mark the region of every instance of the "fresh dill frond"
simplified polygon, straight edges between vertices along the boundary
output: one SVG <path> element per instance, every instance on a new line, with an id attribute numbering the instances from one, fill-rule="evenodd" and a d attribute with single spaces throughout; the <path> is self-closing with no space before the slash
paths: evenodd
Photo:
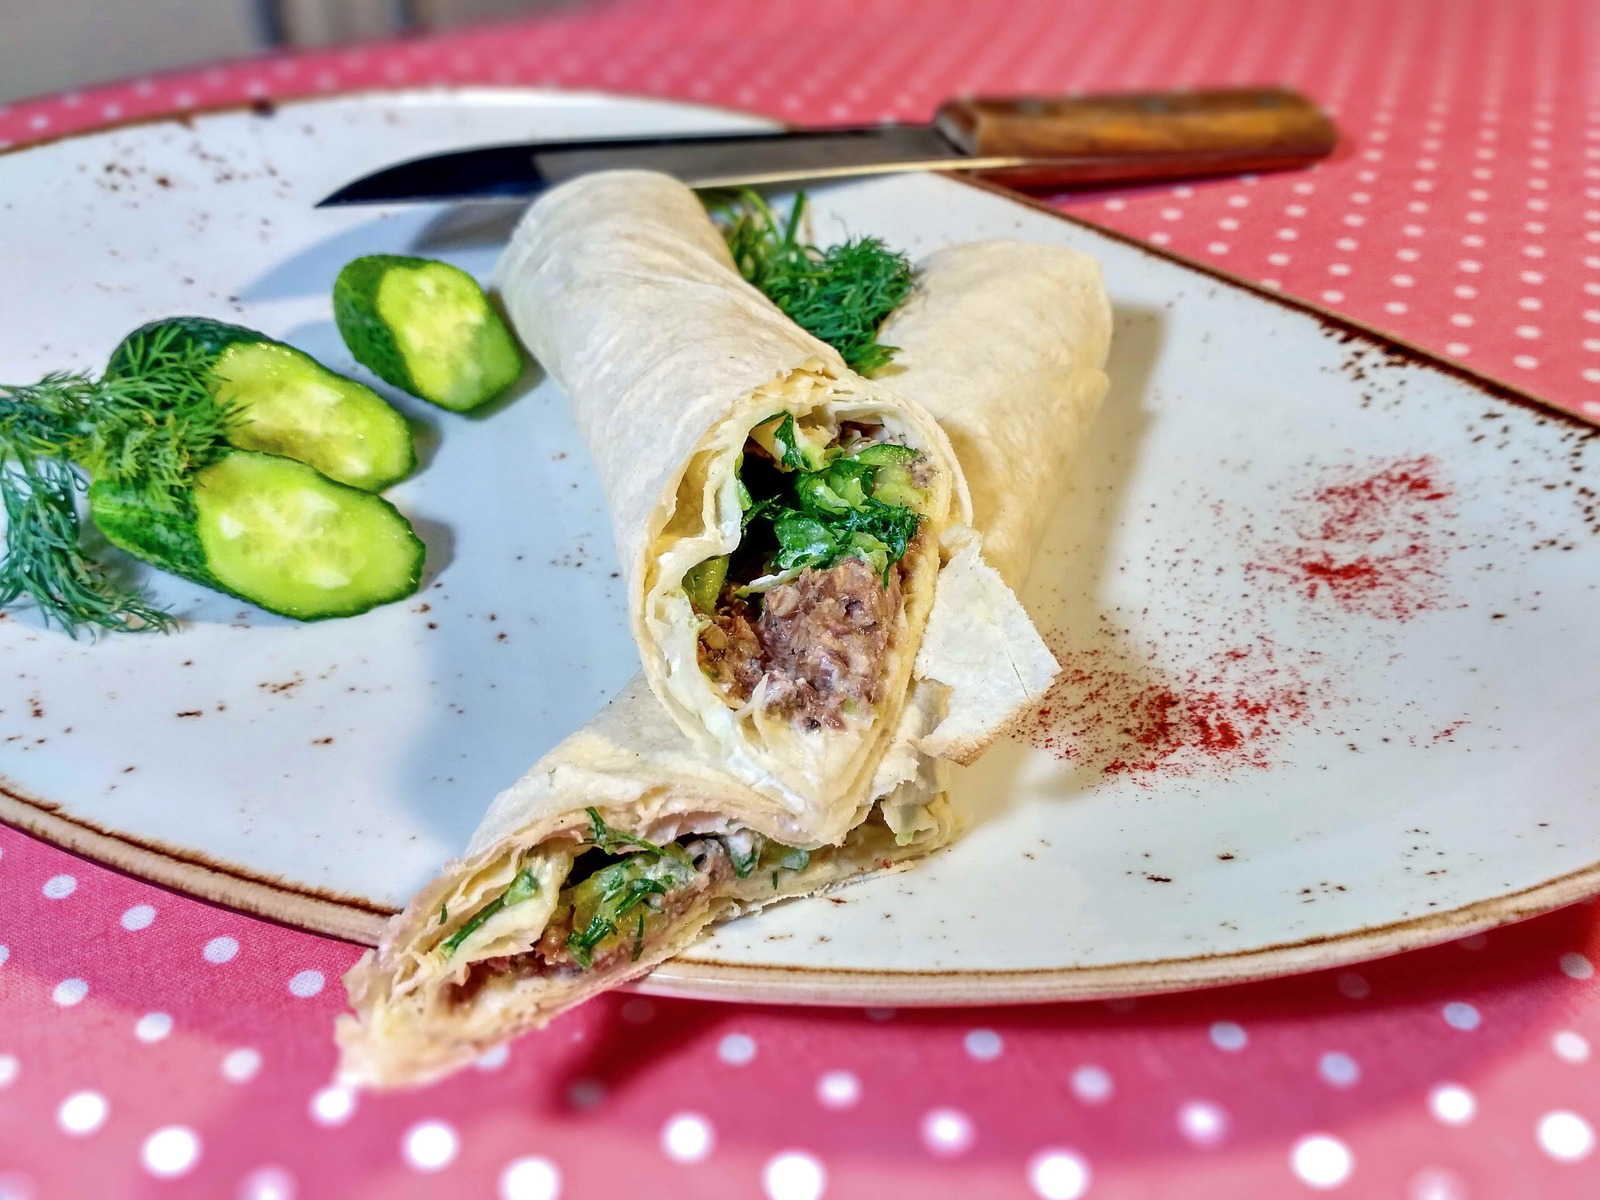
<path id="1" fill-rule="evenodd" d="M 781 220 L 759 193 L 743 188 L 731 196 L 712 202 L 713 212 L 722 217 L 724 236 L 740 273 L 805 330 L 836 348 L 851 368 L 867 376 L 889 364 L 898 348 L 877 342 L 877 330 L 882 321 L 909 296 L 915 281 L 910 261 L 875 237 L 853 238 L 825 249 L 800 241 L 799 232 L 806 203 L 805 193 L 798 194 L 786 220 Z"/>
<path id="2" fill-rule="evenodd" d="M 491 918 L 506 908 L 522 903 L 539 892 L 540 885 L 532 867 L 524 867 L 514 878 L 506 890 L 486 904 L 458 930 L 441 942 L 440 947 L 446 958 L 452 955 L 465 941 Z M 439 922 L 443 923 L 447 915 L 447 911 L 442 905 Z"/>
<path id="3" fill-rule="evenodd" d="M 206 355 L 196 347 L 176 343 L 172 330 L 132 340 L 116 372 L 97 379 L 85 373 L 54 373 L 29 386 L 0 386 L 0 506 L 6 517 L 4 556 L 0 558 L 0 609 L 27 597 L 46 621 L 74 634 L 84 626 L 117 631 L 170 630 L 173 618 L 116 581 L 83 549 L 77 499 L 90 476 L 141 489 L 154 507 L 171 511 L 181 504 L 195 473 L 221 455 L 228 430 L 240 418 L 237 409 L 217 400 L 205 383 Z"/>
<path id="4" fill-rule="evenodd" d="M 170 630 L 175 622 L 166 612 L 145 602 L 136 590 L 119 585 L 101 565 L 93 560 L 81 546 L 77 498 L 85 483 L 68 462 L 55 458 L 12 458 L 0 451 L 0 502 L 6 521 L 4 552 L 0 559 L 0 610 L 23 598 L 31 600 L 47 625 L 56 624 L 73 636 L 83 626 L 126 632 Z"/>
<path id="5" fill-rule="evenodd" d="M 618 855 L 627 852 L 627 847 L 635 847 L 649 854 L 659 856 L 664 852 L 663 847 L 640 837 L 616 829 L 605 822 L 596 808 L 590 806 L 586 811 L 592 821 L 592 833 L 586 844 L 594 846 L 609 855 Z"/>

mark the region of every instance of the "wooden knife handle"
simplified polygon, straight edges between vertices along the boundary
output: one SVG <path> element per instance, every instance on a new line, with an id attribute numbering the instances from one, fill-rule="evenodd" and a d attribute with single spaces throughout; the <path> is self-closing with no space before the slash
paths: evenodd
<path id="1" fill-rule="evenodd" d="M 1051 188 L 1116 180 L 1131 182 L 1306 166 L 1328 155 L 1337 143 L 1337 131 L 1331 120 L 1303 95 L 1281 88 L 1243 88 L 1182 92 L 1113 94 L 1077 97 L 975 97 L 949 101 L 938 110 L 935 124 L 946 137 L 975 157 L 1021 157 L 1037 161 L 1026 166 L 984 172 L 985 176 L 1016 187 Z"/>

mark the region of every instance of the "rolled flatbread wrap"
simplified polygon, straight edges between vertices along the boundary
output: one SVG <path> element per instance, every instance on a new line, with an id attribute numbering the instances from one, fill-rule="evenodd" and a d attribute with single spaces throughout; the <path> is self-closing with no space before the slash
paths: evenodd
<path id="1" fill-rule="evenodd" d="M 873 812 L 837 845 L 799 854 L 792 845 L 804 831 L 784 804 L 731 778 L 680 730 L 641 678 L 495 800 L 466 852 L 391 921 L 377 950 L 366 954 L 345 978 L 356 1014 L 339 1018 L 340 1076 L 355 1085 L 390 1087 L 427 1082 L 471 1062 L 477 1055 L 605 990 L 624 984 L 691 944 L 711 923 L 779 901 L 910 865 L 956 836 L 958 820 L 943 792 L 941 763 L 912 749 L 919 730 L 929 729 L 948 689 L 934 680 L 914 683 L 893 748 L 882 763 Z M 922 264 L 916 293 L 884 330 L 900 348 L 898 379 L 911 395 L 927 394 L 976 455 L 989 453 L 983 414 L 1054 414 L 1032 441 L 1057 456 L 1034 484 L 1054 496 L 1100 401 L 1109 321 L 1098 264 L 1086 255 L 1055 247 L 992 241 L 940 251 Z M 991 500 L 978 506 L 986 536 L 1015 549 L 1002 560 L 1008 581 L 1020 585 L 1027 571 L 1035 519 L 1030 508 Z"/>
<path id="2" fill-rule="evenodd" d="M 937 760 L 920 755 L 915 773 L 836 846 L 800 851 L 756 831 L 771 800 L 731 779 L 685 737 L 640 678 L 496 801 L 466 854 L 392 920 L 377 951 L 365 954 L 345 978 L 356 1017 L 339 1017 L 340 1079 L 357 1086 L 392 1087 L 425 1083 L 467 1064 L 485 1050 L 637 977 L 686 948 L 710 925 L 787 898 L 822 892 L 871 875 L 896 870 L 948 843 L 957 830 Z"/>
<path id="3" fill-rule="evenodd" d="M 930 410 L 950 438 L 969 488 L 975 528 L 982 531 L 981 548 L 959 528 L 946 537 L 946 564 L 913 672 L 919 679 L 947 685 L 947 707 L 936 729 L 916 741 L 920 751 L 969 764 L 1050 685 L 1055 667 L 1032 650 L 1033 627 L 1008 597 L 1025 582 L 1038 541 L 1067 481 L 1067 470 L 1109 387 L 1104 369 L 1111 338 L 1111 312 L 1098 260 L 1077 250 L 1014 240 L 991 240 L 937 250 L 919 265 L 919 286 L 880 328 L 879 341 L 901 349 L 881 378 Z"/>
<path id="4" fill-rule="evenodd" d="M 971 502 L 949 441 L 929 412 L 892 386 L 855 375 L 834 349 L 806 333 L 738 275 L 722 237 L 693 191 L 662 174 L 630 171 L 588 175 L 550 191 L 529 209 L 496 269 L 496 285 L 519 335 L 567 394 L 604 486 L 645 678 L 667 712 L 693 742 L 743 783 L 782 801 L 804 828 L 806 845 L 834 844 L 865 816 L 900 722 L 942 572 L 964 546 L 972 548 L 960 569 L 972 573 L 981 554 L 968 533 Z M 987 640 L 1005 650 L 955 664 L 925 659 L 923 668 L 952 688 L 966 689 L 959 752 L 972 753 L 999 733 L 1017 705 L 1019 680 L 1042 692 L 1056 667 L 1016 599 L 997 575 L 984 581 Z"/>

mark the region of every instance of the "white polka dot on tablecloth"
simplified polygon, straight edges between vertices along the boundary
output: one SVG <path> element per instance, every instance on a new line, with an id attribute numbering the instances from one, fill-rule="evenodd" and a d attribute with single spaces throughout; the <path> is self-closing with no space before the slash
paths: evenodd
<path id="1" fill-rule="evenodd" d="M 1349 1178 L 1354 1166 L 1353 1156 L 1346 1145 L 1338 1139 L 1326 1134 L 1312 1134 L 1298 1140 L 1290 1151 L 1290 1168 L 1300 1180 L 1313 1188 L 1327 1189 L 1339 1186 Z"/>
<path id="2" fill-rule="evenodd" d="M 238 1191 L 238 1200 L 296 1200 L 296 1185 L 293 1175 L 285 1168 L 274 1165 L 267 1165 L 250 1172 L 241 1182 Z"/>
<path id="3" fill-rule="evenodd" d="M 1595 1143 L 1595 1133 L 1589 1122 L 1577 1114 L 1569 1111 L 1557 1110 L 1546 1114 L 1539 1120 L 1536 1131 L 1538 1144 L 1551 1157 L 1560 1162 L 1573 1163 L 1587 1158 L 1593 1150 Z"/>
<path id="4" fill-rule="evenodd" d="M 57 900 L 64 899 L 71 896 L 77 888 L 78 883 L 75 877 L 69 874 L 57 874 L 48 879 L 41 888 L 41 892 L 46 899 Z"/>
<path id="5" fill-rule="evenodd" d="M 1582 980 L 1592 977 L 1594 973 L 1594 967 L 1591 961 L 1581 953 L 1569 952 L 1560 956 L 1558 965 L 1562 973 L 1573 979 Z"/>
<path id="6" fill-rule="evenodd" d="M 748 1064 L 756 1058 L 757 1048 L 755 1040 L 743 1033 L 729 1033 L 719 1040 L 717 1051 L 718 1058 L 727 1065 L 742 1066 Z"/>
<path id="7" fill-rule="evenodd" d="M 139 904 L 131 907 L 124 911 L 120 919 L 121 927 L 130 932 L 136 932 L 147 928 L 155 919 L 156 911 L 152 906 L 145 904 Z"/>
<path id="8" fill-rule="evenodd" d="M 262 1063 L 262 1055 L 252 1048 L 242 1047 L 230 1051 L 223 1058 L 220 1069 L 224 1078 L 231 1082 L 242 1083 L 250 1081 L 260 1070 Z"/>
<path id="9" fill-rule="evenodd" d="M 1341 1052 L 1326 1052 L 1318 1059 L 1318 1073 L 1323 1080 L 1332 1086 L 1342 1088 L 1353 1087 L 1360 1079 L 1361 1072 L 1359 1066 L 1353 1058 Z"/>
<path id="10" fill-rule="evenodd" d="M 537 1157 L 528 1157 L 513 1161 L 501 1172 L 498 1184 L 499 1200 L 558 1200 L 561 1189 L 561 1175 L 555 1164 L 548 1159 Z"/>
<path id="11" fill-rule="evenodd" d="M 185 1174 L 198 1160 L 201 1149 L 199 1138 L 193 1131 L 181 1126 L 168 1126 L 157 1130 L 146 1139 L 141 1148 L 141 1162 L 149 1173 L 161 1178 L 171 1178 Z"/>
<path id="12" fill-rule="evenodd" d="M 134 1029 L 135 1036 L 140 1042 L 151 1043 L 160 1041 L 169 1035 L 173 1027 L 173 1018 L 168 1013 L 156 1011 L 143 1014 L 136 1023 Z"/>
<path id="13" fill-rule="evenodd" d="M 970 1147 L 975 1136 L 971 1121 L 964 1113 L 954 1109 L 942 1108 L 933 1110 L 925 1115 L 920 1127 L 923 1144 L 931 1153 L 943 1157 L 959 1155 Z"/>
<path id="14" fill-rule="evenodd" d="M 762 1187 L 769 1200 L 820 1200 L 826 1190 L 826 1171 L 816 1157 L 801 1151 L 788 1151 L 775 1156 L 767 1162 L 762 1172 Z"/>
<path id="15" fill-rule="evenodd" d="M 818 1102 L 827 1108 L 838 1110 L 847 1109 L 854 1106 L 860 1099 L 861 1085 L 857 1076 L 848 1070 L 834 1070 L 824 1074 L 817 1080 L 816 1095 Z"/>
<path id="16" fill-rule="evenodd" d="M 1453 1028 L 1464 1031 L 1470 1031 L 1477 1028 L 1481 1020 L 1481 1015 L 1476 1007 L 1466 1002 L 1452 1001 L 1443 1006 L 1441 1014 L 1445 1022 Z"/>
<path id="17" fill-rule="evenodd" d="M 313 969 L 307 969 L 297 973 L 289 980 L 288 989 L 292 995 L 301 998 L 310 998 L 321 992 L 325 984 L 325 978 L 321 972 Z"/>
<path id="18" fill-rule="evenodd" d="M 69 978 L 57 983 L 52 992 L 52 1001 L 58 1005 L 65 1007 L 71 1007 L 81 1002 L 88 995 L 89 987 L 87 982 L 80 978 Z"/>
<path id="19" fill-rule="evenodd" d="M 1028 1165 L 1029 1181 L 1036 1195 L 1043 1200 L 1078 1200 L 1087 1192 L 1091 1178 L 1089 1166 L 1082 1157 L 1073 1151 L 1060 1149 L 1047 1149 L 1035 1155 Z"/>
<path id="20" fill-rule="evenodd" d="M 643 1025 L 653 1019 L 656 1010 L 654 1002 L 644 997 L 633 997 L 626 1001 L 619 1012 L 623 1020 L 630 1024 L 637 1025 Z"/>
<path id="21" fill-rule="evenodd" d="M 566 1099 L 569 1106 L 577 1111 L 587 1111 L 598 1107 L 604 1100 L 607 1094 L 605 1086 L 597 1080 L 589 1079 L 577 1079 L 570 1084 L 566 1092 Z"/>
<path id="22" fill-rule="evenodd" d="M 507 1044 L 501 1044 L 484 1052 L 477 1057 L 474 1064 L 479 1071 L 486 1072 L 496 1071 L 504 1067 L 509 1060 L 511 1050 Z"/>
<path id="23" fill-rule="evenodd" d="M 1004 1045 L 1001 1035 L 992 1029 L 981 1028 L 969 1031 L 964 1037 L 963 1044 L 968 1055 L 977 1061 L 993 1061 L 1003 1053 Z"/>
<path id="24" fill-rule="evenodd" d="M 1240 1024 L 1229 1021 L 1219 1021 L 1212 1024 L 1209 1031 L 1210 1040 L 1218 1049 L 1231 1052 L 1243 1049 L 1248 1044 L 1248 1034 Z"/>
<path id="25" fill-rule="evenodd" d="M 1591 1050 L 1589 1040 L 1575 1031 L 1565 1030 L 1556 1032 L 1551 1039 L 1551 1046 L 1554 1053 L 1565 1062 L 1576 1064 L 1585 1062 L 1589 1059 Z"/>
<path id="26" fill-rule="evenodd" d="M 670 1117 L 663 1127 L 660 1140 L 663 1153 L 670 1159 L 676 1162 L 690 1164 L 702 1161 L 710 1154 L 714 1146 L 715 1138 L 713 1127 L 705 1117 L 697 1113 L 680 1113 Z"/>
<path id="27" fill-rule="evenodd" d="M 350 1119 L 356 1109 L 356 1094 L 350 1087 L 334 1084 L 320 1089 L 312 1095 L 308 1103 L 308 1110 L 313 1120 L 324 1126 L 342 1125 Z"/>
<path id="28" fill-rule="evenodd" d="M 1440 1122 L 1451 1125 L 1460 1125 L 1469 1122 L 1475 1114 L 1477 1107 L 1476 1100 L 1470 1091 L 1458 1084 L 1444 1083 L 1434 1087 L 1428 1094 L 1428 1105 L 1431 1112 Z"/>
<path id="29" fill-rule="evenodd" d="M 63 1132 L 73 1136 L 85 1136 L 99 1130 L 109 1115 L 109 1104 L 102 1094 L 92 1091 L 81 1091 L 64 1098 L 57 1111 L 57 1124 Z"/>
<path id="30" fill-rule="evenodd" d="M 9 947 L 0 942 L 0 966 L 3 966 L 8 960 L 10 956 L 10 952 Z"/>
<path id="31" fill-rule="evenodd" d="M 1227 1113 L 1218 1104 L 1203 1100 L 1192 1100 L 1181 1106 L 1177 1115 L 1177 1125 L 1184 1137 L 1192 1144 L 1202 1148 L 1210 1148 L 1220 1144 L 1226 1136 L 1229 1123 Z"/>
<path id="32" fill-rule="evenodd" d="M 407 1130 L 402 1139 L 402 1153 L 406 1162 L 416 1170 L 430 1172 L 441 1170 L 448 1166 L 456 1157 L 459 1147 L 458 1137 L 453 1127 L 441 1120 L 426 1120 L 415 1124 Z"/>
<path id="33" fill-rule="evenodd" d="M 236 939 L 228 936 L 219 936 L 208 941 L 204 947 L 202 953 L 207 962 L 218 965 L 231 961 L 238 953 L 239 945 Z"/>
<path id="34" fill-rule="evenodd" d="M 1095 1104 L 1103 1103 L 1112 1096 L 1114 1089 L 1113 1078 L 1102 1068 L 1092 1064 L 1085 1064 L 1075 1069 L 1070 1078 L 1069 1084 L 1075 1096 L 1084 1103 Z"/>
<path id="35" fill-rule="evenodd" d="M 1441 1167 L 1425 1167 L 1415 1173 L 1408 1182 L 1404 1200 L 1468 1200 L 1469 1190 L 1465 1181 L 1455 1172 Z"/>
<path id="36" fill-rule="evenodd" d="M 20 1072 L 20 1062 L 14 1055 L 0 1055 L 0 1089 L 9 1086 L 18 1076 Z"/>

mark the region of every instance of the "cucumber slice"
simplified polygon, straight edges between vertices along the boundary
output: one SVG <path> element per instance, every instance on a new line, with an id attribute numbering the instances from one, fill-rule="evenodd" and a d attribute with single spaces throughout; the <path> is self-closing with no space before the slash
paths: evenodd
<path id="1" fill-rule="evenodd" d="M 907 464 L 919 457 L 919 451 L 911 447 L 892 443 L 878 443 L 864 448 L 854 455 L 855 460 L 861 463 L 874 466 L 881 466 L 891 464 Z"/>
<path id="2" fill-rule="evenodd" d="M 911 469 L 898 462 L 890 462 L 877 468 L 872 487 L 872 497 L 880 502 L 895 506 L 920 509 L 926 499 L 926 493 L 915 484 Z"/>
<path id="3" fill-rule="evenodd" d="M 176 511 L 155 510 L 138 490 L 97 480 L 89 490 L 90 517 L 113 544 L 152 564 L 281 615 L 307 620 L 354 615 L 416 593 L 425 549 L 404 517 L 385 499 L 331 480 L 296 460 L 250 451 L 233 451 L 197 473 L 193 493 Z"/>
<path id="4" fill-rule="evenodd" d="M 402 415 L 368 387 L 331 372 L 300 351 L 276 342 L 237 342 L 220 353 L 212 368 L 218 398 L 236 400 L 245 407 L 245 420 L 228 438 L 235 447 L 297 459 L 336 481 L 376 492 L 407 476 L 417 464 L 411 431 Z"/>
<path id="5" fill-rule="evenodd" d="M 462 412 L 476 408 L 503 392 L 522 374 L 523 358 L 518 344 L 477 282 L 464 271 L 443 262 L 392 255 L 371 255 L 347 263 L 335 281 L 333 297 L 335 321 L 352 355 L 386 382 L 447 409 Z"/>
<path id="6" fill-rule="evenodd" d="M 714 614 L 716 607 L 716 602 L 725 583 L 730 563 L 730 555 L 722 555 L 705 560 L 693 567 L 685 574 L 683 585 L 695 609 L 707 615 Z"/>
<path id="7" fill-rule="evenodd" d="M 160 330 L 174 330 L 181 341 L 200 348 L 209 356 L 208 385 L 215 395 L 241 405 L 244 419 L 228 436 L 235 447 L 292 458 L 311 465 L 333 480 L 371 491 L 381 490 L 409 474 L 417 464 L 412 432 L 404 417 L 371 388 L 332 372 L 306 353 L 250 329 L 198 317 L 178 317 L 150 323 L 129 335 L 113 354 L 106 374 L 113 375 L 126 371 L 129 342 Z"/>

